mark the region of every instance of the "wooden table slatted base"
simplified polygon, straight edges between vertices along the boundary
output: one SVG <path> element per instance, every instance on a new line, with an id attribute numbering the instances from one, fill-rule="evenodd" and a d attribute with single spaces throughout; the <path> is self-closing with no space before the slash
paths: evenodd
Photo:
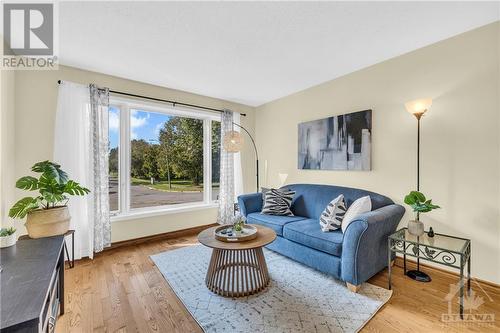
<path id="1" fill-rule="evenodd" d="M 229 297 L 239 297 L 248 296 L 261 291 L 269 284 L 270 280 L 268 271 L 262 248 L 254 248 L 256 249 L 238 250 L 213 249 L 205 281 L 208 288 L 213 292 L 219 295 Z"/>

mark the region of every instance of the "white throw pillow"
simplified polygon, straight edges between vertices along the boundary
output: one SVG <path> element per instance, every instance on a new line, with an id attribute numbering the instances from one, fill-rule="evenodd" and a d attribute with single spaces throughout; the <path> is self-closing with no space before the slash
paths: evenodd
<path id="1" fill-rule="evenodd" d="M 370 196 L 364 196 L 354 201 L 348 209 L 344 216 L 341 227 L 343 234 L 348 226 L 355 218 L 361 214 L 371 211 L 372 208 Z"/>
<path id="2" fill-rule="evenodd" d="M 346 208 L 344 198 L 345 197 L 341 194 L 330 202 L 322 213 L 319 220 L 320 225 L 323 232 L 333 231 L 338 229 L 341 227 L 342 221 L 346 212 Z"/>

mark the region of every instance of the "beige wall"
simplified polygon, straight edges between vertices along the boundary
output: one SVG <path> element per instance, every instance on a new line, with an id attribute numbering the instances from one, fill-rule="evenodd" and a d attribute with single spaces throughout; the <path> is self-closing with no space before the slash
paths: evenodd
<path id="1" fill-rule="evenodd" d="M 472 238 L 472 268 L 474 276 L 500 284 L 500 256 L 499 173 L 500 143 L 499 139 L 500 121 L 499 92 L 499 24 L 493 24 L 418 50 L 272 102 L 256 109 L 256 134 L 261 160 L 268 163 L 268 185 L 278 185 L 278 173 L 289 173 L 288 182 L 332 184 L 369 189 L 387 195 L 399 203 L 407 192 L 415 187 L 416 159 L 416 119 L 404 110 L 404 101 L 431 96 L 435 102 L 430 111 L 422 120 L 421 189 L 444 208 L 423 216 L 426 227 L 433 226 L 436 232 L 445 233 Z M 297 165 L 297 123 L 365 109 L 373 109 L 372 164 L 373 170 L 369 172 L 357 172 L 298 170 Z M 400 225 L 405 225 L 411 215 L 407 213 Z"/>
<path id="2" fill-rule="evenodd" d="M 115 77 L 64 66 L 60 66 L 59 71 L 17 71 L 15 81 L 15 171 L 14 178 L 9 179 L 4 186 L 13 186 L 16 179 L 28 173 L 29 169 L 35 162 L 46 159 L 52 159 L 53 151 L 54 123 L 57 98 L 58 79 L 82 83 L 95 83 L 115 90 L 202 105 L 217 108 L 226 108 L 247 114 L 247 117 L 242 117 L 242 125 L 254 133 L 254 110 L 250 107 L 221 100 L 151 85 Z M 216 209 L 212 208 L 190 212 L 173 213 L 152 217 L 130 220 L 112 222 L 112 242 L 119 241 L 212 223 L 216 221 Z M 253 190 L 255 168 L 253 150 L 247 139 L 242 155 L 242 165 L 247 166 L 243 168 L 244 189 Z M 24 194 L 20 191 L 16 191 L 16 198 Z M 20 221 L 17 226 L 23 229 Z"/>
<path id="3" fill-rule="evenodd" d="M 0 225 L 4 227 L 12 226 L 12 221 L 8 219 L 8 211 L 10 207 L 14 202 L 14 187 L 8 186 L 11 180 L 14 176 L 15 166 L 14 134 L 15 96 L 14 92 L 15 78 L 15 71 L 0 71 L 0 89 L 1 93 L 0 114 L 0 203 Z"/>

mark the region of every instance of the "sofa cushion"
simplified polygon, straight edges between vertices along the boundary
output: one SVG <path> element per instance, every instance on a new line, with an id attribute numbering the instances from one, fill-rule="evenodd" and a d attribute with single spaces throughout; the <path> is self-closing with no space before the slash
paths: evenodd
<path id="1" fill-rule="evenodd" d="M 365 190 L 338 186 L 313 184 L 292 184 L 290 185 L 284 185 L 285 188 L 296 192 L 293 199 L 291 209 L 294 215 L 310 218 L 318 219 L 323 211 L 330 201 L 342 194 L 344 195 L 345 204 L 347 209 L 357 199 L 364 196 L 370 196 L 372 207 L 372 211 L 388 205 L 393 204 L 393 201 L 387 197 L 376 193 Z"/>
<path id="2" fill-rule="evenodd" d="M 321 229 L 318 224 L 318 220 L 314 219 L 304 219 L 306 220 L 296 221 L 291 223 L 287 223 L 283 228 L 283 237 L 294 242 L 301 244 L 308 247 L 340 257 L 342 252 L 343 233 L 340 229 L 330 232 L 325 233 L 321 231 Z"/>
<path id="3" fill-rule="evenodd" d="M 283 236 L 283 226 L 287 224 L 295 221 L 299 221 L 305 219 L 304 217 L 296 216 L 287 216 L 267 215 L 259 213 L 252 213 L 247 215 L 247 223 L 260 225 L 268 227 L 274 230 L 278 236 Z"/>

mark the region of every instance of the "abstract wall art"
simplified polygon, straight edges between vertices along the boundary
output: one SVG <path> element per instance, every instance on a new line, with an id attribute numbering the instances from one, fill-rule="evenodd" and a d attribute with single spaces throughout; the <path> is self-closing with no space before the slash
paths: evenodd
<path id="1" fill-rule="evenodd" d="M 298 169 L 304 169 L 333 170 L 371 170 L 371 143 L 372 121 L 372 110 L 365 110 L 302 123 L 298 124 Z"/>

